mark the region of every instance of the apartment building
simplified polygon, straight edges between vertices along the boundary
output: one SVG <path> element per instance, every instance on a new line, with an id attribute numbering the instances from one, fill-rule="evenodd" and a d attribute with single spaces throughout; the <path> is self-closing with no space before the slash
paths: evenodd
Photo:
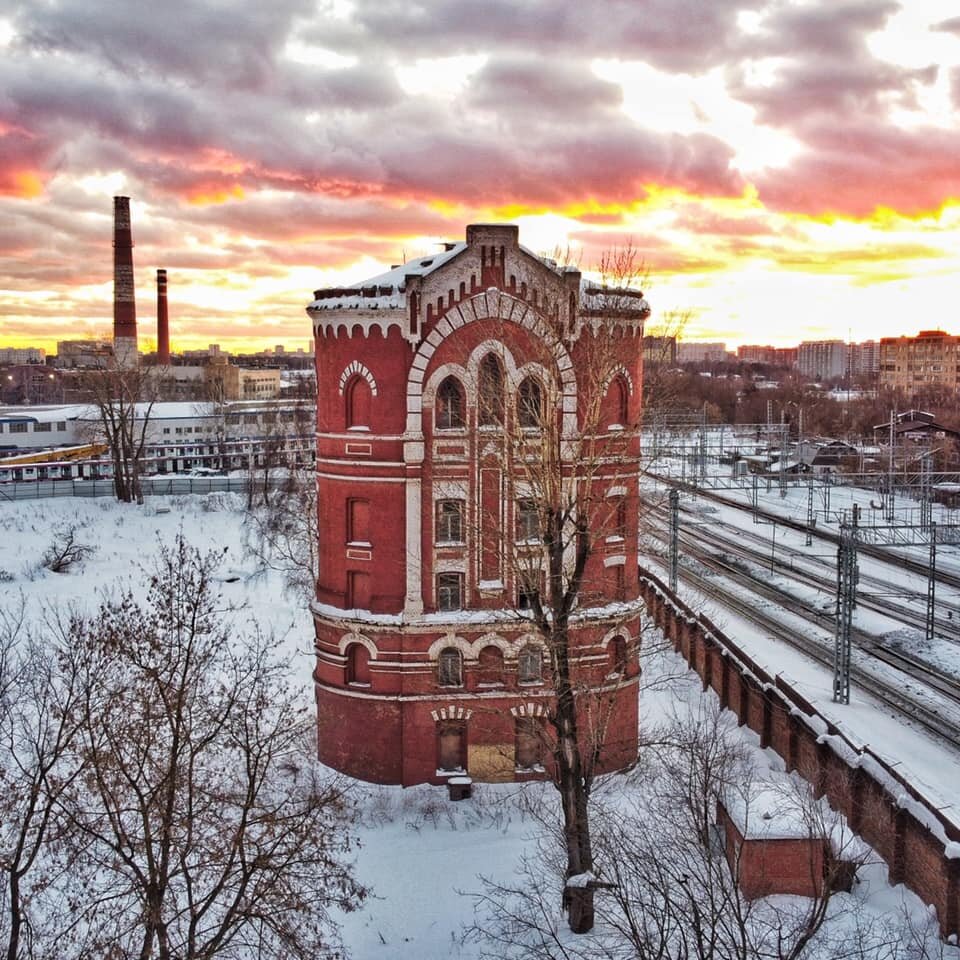
<path id="1" fill-rule="evenodd" d="M 881 339 L 879 345 L 879 377 L 880 385 L 910 392 L 927 387 L 936 386 L 956 389 L 960 383 L 960 336 L 951 335 L 941 330 L 920 331 L 917 336 L 886 337 Z"/>

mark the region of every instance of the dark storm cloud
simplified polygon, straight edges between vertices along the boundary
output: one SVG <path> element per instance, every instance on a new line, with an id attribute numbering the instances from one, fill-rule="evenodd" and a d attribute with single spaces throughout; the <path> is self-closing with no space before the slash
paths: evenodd
<path id="1" fill-rule="evenodd" d="M 464 99 L 469 108 L 498 112 L 521 113 L 527 117 L 547 116 L 551 122 L 577 123 L 583 115 L 597 110 L 610 112 L 622 104 L 623 96 L 621 86 L 597 77 L 585 64 L 546 62 L 537 57 L 491 58 L 473 77 Z"/>
<path id="2" fill-rule="evenodd" d="M 738 41 L 737 12 L 763 6 L 761 0 L 611 0 L 588 2 L 573 0 L 483 0 L 470 4 L 457 0 L 356 0 L 349 21 L 331 19 L 307 34 L 314 42 L 357 53 L 379 52 L 403 58 L 441 57 L 458 52 L 486 52 L 491 49 L 525 53 L 535 49 L 545 58 L 561 57 L 588 58 L 595 57 L 640 60 L 666 70 L 701 72 L 724 61 Z"/>
<path id="3" fill-rule="evenodd" d="M 896 3 L 871 0 L 864 2 L 833 3 L 819 7 L 783 5 L 772 9 L 761 23 L 759 34 L 750 38 L 749 49 L 752 58 L 778 58 L 772 81 L 753 80 L 744 64 L 728 70 L 728 88 L 732 95 L 756 108 L 759 122 L 786 128 L 803 138 L 803 128 L 809 117 L 827 115 L 840 123 L 846 118 L 883 117 L 893 101 L 904 107 L 915 105 L 915 85 L 932 83 L 936 78 L 936 65 L 916 70 L 878 61 L 865 42 L 869 34 L 882 28 L 899 7 Z"/>
<path id="4" fill-rule="evenodd" d="M 276 55 L 289 35 L 298 17 L 311 15 L 313 4 L 308 0 L 279 0 L 245 5 L 242 11 L 229 3 L 200 3 L 187 0 L 171 0 L 150 10 L 139 3 L 122 0 L 51 0 L 18 4 L 12 19 L 22 47 L 39 54 L 77 53 L 95 63 L 103 63 L 132 77 L 142 72 L 154 73 L 165 78 L 209 83 L 238 90 L 256 90 L 268 84 L 276 69 Z"/>

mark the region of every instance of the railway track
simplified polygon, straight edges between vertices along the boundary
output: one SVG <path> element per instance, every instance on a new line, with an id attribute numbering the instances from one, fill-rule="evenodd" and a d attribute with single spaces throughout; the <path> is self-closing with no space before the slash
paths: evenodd
<path id="1" fill-rule="evenodd" d="M 771 555 L 770 539 L 718 520 L 712 520 L 710 526 L 699 524 L 694 542 L 687 533 L 684 542 L 700 544 L 709 543 L 719 553 L 741 557 L 746 561 L 796 581 L 803 587 L 815 589 L 832 598 L 836 595 L 835 564 L 821 557 L 800 552 L 791 553 L 788 559 Z M 898 602 L 887 597 L 902 572 L 896 562 L 886 578 L 860 572 L 857 599 L 858 607 L 871 610 L 906 626 L 923 631 L 926 627 L 926 591 L 911 590 L 902 583 L 896 587 Z M 944 639 L 960 644 L 960 605 L 941 598 L 936 605 L 934 631 Z M 726 528 L 726 535 L 716 528 Z"/>
<path id="2" fill-rule="evenodd" d="M 702 487 L 696 487 L 696 496 L 751 514 L 755 513 L 766 521 L 804 533 L 809 532 L 806 523 L 786 517 L 758 506 L 757 510 L 738 500 L 723 496 L 712 490 Z M 889 563 L 895 563 L 901 568 L 921 576 L 927 576 L 928 564 L 915 558 L 899 554 L 891 555 L 890 548 L 860 542 L 857 547 L 858 553 Z M 651 471 L 645 471 L 646 475 L 655 481 L 686 492 L 691 489 L 689 484 Z M 937 583 L 960 590 L 960 574 L 944 570 L 938 570 Z M 829 543 L 836 547 L 839 543 L 839 534 L 824 529 L 814 529 L 811 534 L 816 538 Z"/>
<path id="3" fill-rule="evenodd" d="M 924 689 L 916 691 L 908 684 L 886 678 L 873 669 L 870 661 L 852 664 L 851 681 L 891 708 L 935 735 L 955 749 L 960 749 L 960 683 L 923 664 L 919 664 L 890 650 L 876 645 L 873 638 L 858 631 L 853 638 L 857 649 L 922 685 Z M 808 635 L 811 609 L 795 598 L 785 601 L 781 591 L 769 585 L 759 586 L 757 581 L 711 556 L 697 559 L 734 585 L 727 586 L 717 582 L 717 576 L 707 576 L 686 568 L 681 571 L 681 576 L 709 598 L 759 627 L 776 639 L 789 645 L 832 671 L 833 667 L 833 636 L 814 638 Z M 772 600 L 777 607 L 803 619 L 808 630 L 802 631 L 756 606 L 757 594 Z M 746 582 L 749 594 L 742 589 Z"/>

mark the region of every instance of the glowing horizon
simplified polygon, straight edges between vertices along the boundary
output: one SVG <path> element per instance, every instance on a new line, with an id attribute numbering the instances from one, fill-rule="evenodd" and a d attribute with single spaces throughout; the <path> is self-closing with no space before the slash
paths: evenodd
<path id="1" fill-rule="evenodd" d="M 95 0 L 17 5 L 0 23 L 0 70 L 6 95 L 0 103 L 0 215 L 11 228 L 0 234 L 0 346 L 37 346 L 53 352 L 58 339 L 109 338 L 112 330 L 112 195 L 131 196 L 140 344 L 155 340 L 155 269 L 167 268 L 172 349 L 201 349 L 214 342 L 230 352 L 309 346 L 311 330 L 304 309 L 316 287 L 354 283 L 463 235 L 468 222 L 515 221 L 523 244 L 540 253 L 570 250 L 588 274 L 606 249 L 630 242 L 644 260 L 654 318 L 685 314 L 684 339 L 791 346 L 809 339 L 866 340 L 960 326 L 960 16 L 947 20 L 937 0 L 849 2 L 752 0 L 704 5 L 695 24 L 654 0 L 624 8 L 533 0 L 521 9 L 496 0 L 476 24 L 451 0 L 356 0 L 304 16 L 295 0 L 238 9 L 229 22 L 201 4 L 144 28 L 135 13 Z"/>

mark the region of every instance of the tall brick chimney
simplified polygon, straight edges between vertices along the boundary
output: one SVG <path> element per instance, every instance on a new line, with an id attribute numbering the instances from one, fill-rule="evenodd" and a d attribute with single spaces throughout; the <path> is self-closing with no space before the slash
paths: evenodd
<path id="1" fill-rule="evenodd" d="M 167 271 L 161 267 L 157 272 L 157 364 L 167 367 L 170 363 L 169 327 L 167 293 Z"/>
<path id="2" fill-rule="evenodd" d="M 138 362 L 136 316 L 132 251 L 133 245 L 128 197 L 114 197 L 114 355 L 118 366 L 136 366 Z"/>

